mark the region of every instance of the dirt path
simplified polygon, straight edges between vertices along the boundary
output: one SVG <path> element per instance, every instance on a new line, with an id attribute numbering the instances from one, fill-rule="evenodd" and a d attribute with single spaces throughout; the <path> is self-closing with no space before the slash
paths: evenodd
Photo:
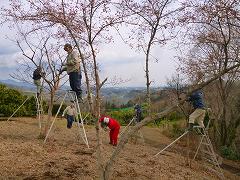
<path id="1" fill-rule="evenodd" d="M 95 129 L 92 127 L 86 127 L 87 134 L 90 146 L 89 150 L 80 138 L 79 141 L 78 129 L 75 125 L 72 129 L 66 129 L 66 122 L 63 120 L 58 120 L 51 135 L 45 146 L 42 139 L 38 139 L 38 124 L 36 119 L 26 118 L 18 118 L 13 121 L 8 122 L 4 121 L 0 122 L 0 179 L 97 179 L 96 156 L 95 148 L 96 144 Z M 126 145 L 116 163 L 115 164 L 112 179 L 169 179 L 218 179 L 214 174 L 210 172 L 199 162 L 193 162 L 191 168 L 185 165 L 185 158 L 179 154 L 169 151 L 157 158 L 153 156 L 158 152 L 160 148 L 172 141 L 162 135 L 158 129 L 152 128 L 143 128 L 141 131 L 145 138 L 145 144 L 138 140 L 136 144 L 131 141 Z M 108 133 L 102 131 L 102 152 L 106 161 L 110 155 L 115 149 L 108 144 Z M 237 177 L 228 172 L 225 172 L 227 179 L 237 179 Z"/>

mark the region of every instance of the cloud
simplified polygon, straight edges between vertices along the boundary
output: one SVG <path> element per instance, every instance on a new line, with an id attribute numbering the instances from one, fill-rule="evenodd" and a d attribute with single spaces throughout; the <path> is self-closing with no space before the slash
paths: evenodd
<path id="1" fill-rule="evenodd" d="M 121 86 L 146 86 L 145 67 L 145 55 L 142 53 L 138 53 L 133 50 L 126 45 L 120 42 L 115 43 L 113 44 L 109 44 L 104 46 L 98 57 L 100 66 L 101 73 L 100 74 L 103 79 L 106 77 L 118 77 L 122 79 L 129 79 L 131 80 L 123 84 L 118 85 Z M 166 84 L 166 78 L 171 76 L 175 72 L 176 66 L 174 61 L 175 51 L 166 46 L 165 48 L 161 47 L 156 47 L 152 49 L 152 53 L 150 57 L 149 69 L 150 80 L 154 82 L 152 82 L 152 86 L 162 86 Z M 157 63 L 155 59 L 159 60 Z"/>
<path id="2" fill-rule="evenodd" d="M 10 79 L 10 77 L 11 79 L 10 74 L 16 71 L 16 66 L 10 67 L 1 67 L 0 65 L 0 79 L 5 80 L 6 79 Z"/>
<path id="3" fill-rule="evenodd" d="M 18 52 L 18 49 L 16 47 L 7 45 L 5 44 L 0 44 L 0 57 L 2 55 L 6 55 Z"/>
<path id="4" fill-rule="evenodd" d="M 22 54 L 20 53 L 22 52 L 16 52 L 11 54 L 7 54 L 1 55 L 0 53 L 0 67 L 12 67 L 16 66 L 18 60 L 20 62 L 23 58 Z"/>

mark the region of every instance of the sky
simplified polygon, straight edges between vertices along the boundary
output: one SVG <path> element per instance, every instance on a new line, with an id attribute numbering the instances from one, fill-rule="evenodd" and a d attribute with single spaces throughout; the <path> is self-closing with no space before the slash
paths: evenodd
<path id="1" fill-rule="evenodd" d="M 99 49 L 101 50 L 97 56 L 100 67 L 100 77 L 102 80 L 108 77 L 108 79 L 113 79 L 116 77 L 122 79 L 126 83 L 120 83 L 115 86 L 134 87 L 141 87 L 146 86 L 145 70 L 145 58 L 144 54 L 139 53 L 132 49 L 120 39 L 116 38 L 114 43 L 102 44 Z M 171 77 L 174 73 L 177 65 L 174 60 L 174 56 L 176 55 L 175 50 L 170 46 L 172 45 L 168 45 L 164 47 L 156 47 L 152 49 L 152 56 L 158 59 L 158 63 L 151 59 L 149 68 L 150 74 L 150 80 L 153 81 L 152 85 L 157 87 L 166 85 L 166 79 Z M 0 80 L 11 79 L 10 75 L 16 71 L 17 65 L 17 61 L 24 58 L 22 54 L 16 44 L 6 37 L 11 37 L 15 34 L 14 30 L 10 29 L 7 25 L 0 25 L 0 30 L 1 34 L 0 39 Z"/>
<path id="2" fill-rule="evenodd" d="M 123 84 L 123 86 L 145 86 L 146 82 L 145 73 L 145 58 L 144 54 L 141 54 L 130 48 L 130 47 L 119 40 L 118 43 L 105 45 L 99 55 L 100 61 L 102 63 L 101 67 L 102 73 L 101 71 L 102 76 L 110 77 L 113 76 L 119 77 L 124 80 L 130 80 Z M 152 56 L 158 59 L 158 62 L 152 59 L 150 62 L 150 78 L 152 82 L 153 80 L 152 86 L 162 86 L 166 84 L 166 79 L 171 77 L 171 75 L 175 72 L 176 64 L 174 60 L 175 52 L 172 47 L 166 47 L 164 48 L 158 47 L 153 49 Z"/>
<path id="3" fill-rule="evenodd" d="M 100 65 L 100 75 L 101 79 L 109 78 L 107 79 L 113 79 L 116 77 L 122 79 L 125 83 L 118 84 L 117 86 L 126 86 L 139 87 L 145 86 L 146 82 L 145 73 L 144 71 L 145 67 L 145 56 L 131 48 L 121 40 L 118 40 L 113 43 L 105 44 L 100 46 L 100 51 L 97 57 Z M 16 71 L 17 65 L 17 61 L 24 58 L 20 50 L 14 42 L 10 40 L 7 36 L 10 37 L 15 34 L 14 30 L 9 29 L 7 25 L 2 25 L 4 26 L 0 26 L 0 30 L 1 34 L 0 39 L 0 79 L 2 80 L 11 79 L 10 75 Z M 175 72 L 176 66 L 174 59 L 175 53 L 174 49 L 169 46 L 163 47 L 158 47 L 154 48 L 152 52 L 152 56 L 158 59 L 158 63 L 153 60 L 150 61 L 150 78 L 152 82 L 153 80 L 152 86 L 164 86 L 166 83 L 166 79 L 171 77 L 171 75 Z"/>

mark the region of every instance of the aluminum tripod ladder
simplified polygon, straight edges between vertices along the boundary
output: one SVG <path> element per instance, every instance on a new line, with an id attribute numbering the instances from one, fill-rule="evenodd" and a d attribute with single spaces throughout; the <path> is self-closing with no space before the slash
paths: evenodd
<path id="1" fill-rule="evenodd" d="M 219 163 L 212 144 L 210 138 L 209 138 L 207 129 L 203 128 L 202 128 L 199 126 L 194 126 L 194 129 L 200 134 L 201 138 L 201 139 L 195 154 L 193 159 L 194 161 L 200 151 L 202 152 L 203 158 L 205 161 L 211 164 L 213 168 L 208 167 L 209 170 L 215 172 L 220 179 L 224 179 L 224 175 Z M 208 126 L 207 127 L 208 129 Z"/>
<path id="2" fill-rule="evenodd" d="M 74 91 L 68 90 L 65 94 L 65 95 L 56 114 L 49 129 L 45 138 L 44 143 L 46 143 L 48 137 L 54 124 L 57 117 L 59 113 L 64 101 L 65 101 L 66 97 L 67 97 L 72 101 L 74 102 L 74 105 L 77 111 L 77 116 L 76 121 L 77 119 L 77 124 L 79 131 L 79 133 L 82 138 L 84 142 L 87 146 L 89 148 L 88 140 L 86 134 L 85 127 L 84 129 L 84 124 L 83 122 L 86 117 L 83 120 L 81 113 L 78 99 L 76 93 Z"/>
<path id="3" fill-rule="evenodd" d="M 206 127 L 207 128 L 202 128 L 199 126 L 193 126 L 193 129 L 197 131 L 197 133 L 201 135 L 201 139 L 196 152 L 193 159 L 194 161 L 200 149 L 201 146 L 204 154 L 204 159 L 208 161 L 207 162 L 213 165 L 214 165 L 214 169 L 210 168 L 207 168 L 211 171 L 215 172 L 218 177 L 222 179 L 224 179 L 224 175 L 222 170 L 217 159 L 213 146 L 210 139 L 208 135 L 208 129 L 210 121 L 210 119 Z M 160 154 L 175 143 L 191 131 L 186 130 L 184 133 L 163 149 L 153 156 L 155 156 L 155 157 Z"/>
<path id="4" fill-rule="evenodd" d="M 40 94 L 39 97 L 36 93 L 35 97 L 36 103 L 37 113 L 37 117 L 40 131 L 42 129 L 41 116 L 44 112 L 43 113 L 42 101 L 42 97 Z"/>

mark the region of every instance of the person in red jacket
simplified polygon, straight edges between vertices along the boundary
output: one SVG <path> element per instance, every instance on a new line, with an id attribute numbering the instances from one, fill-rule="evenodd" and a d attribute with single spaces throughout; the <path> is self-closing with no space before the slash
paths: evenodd
<path id="1" fill-rule="evenodd" d="M 101 127 L 104 128 L 105 128 L 107 125 L 110 130 L 109 137 L 110 135 L 110 140 L 109 144 L 112 144 L 113 146 L 117 146 L 118 134 L 119 134 L 120 126 L 120 125 L 117 120 L 114 119 L 108 116 L 102 115 L 99 120 L 100 124 L 101 122 Z"/>

